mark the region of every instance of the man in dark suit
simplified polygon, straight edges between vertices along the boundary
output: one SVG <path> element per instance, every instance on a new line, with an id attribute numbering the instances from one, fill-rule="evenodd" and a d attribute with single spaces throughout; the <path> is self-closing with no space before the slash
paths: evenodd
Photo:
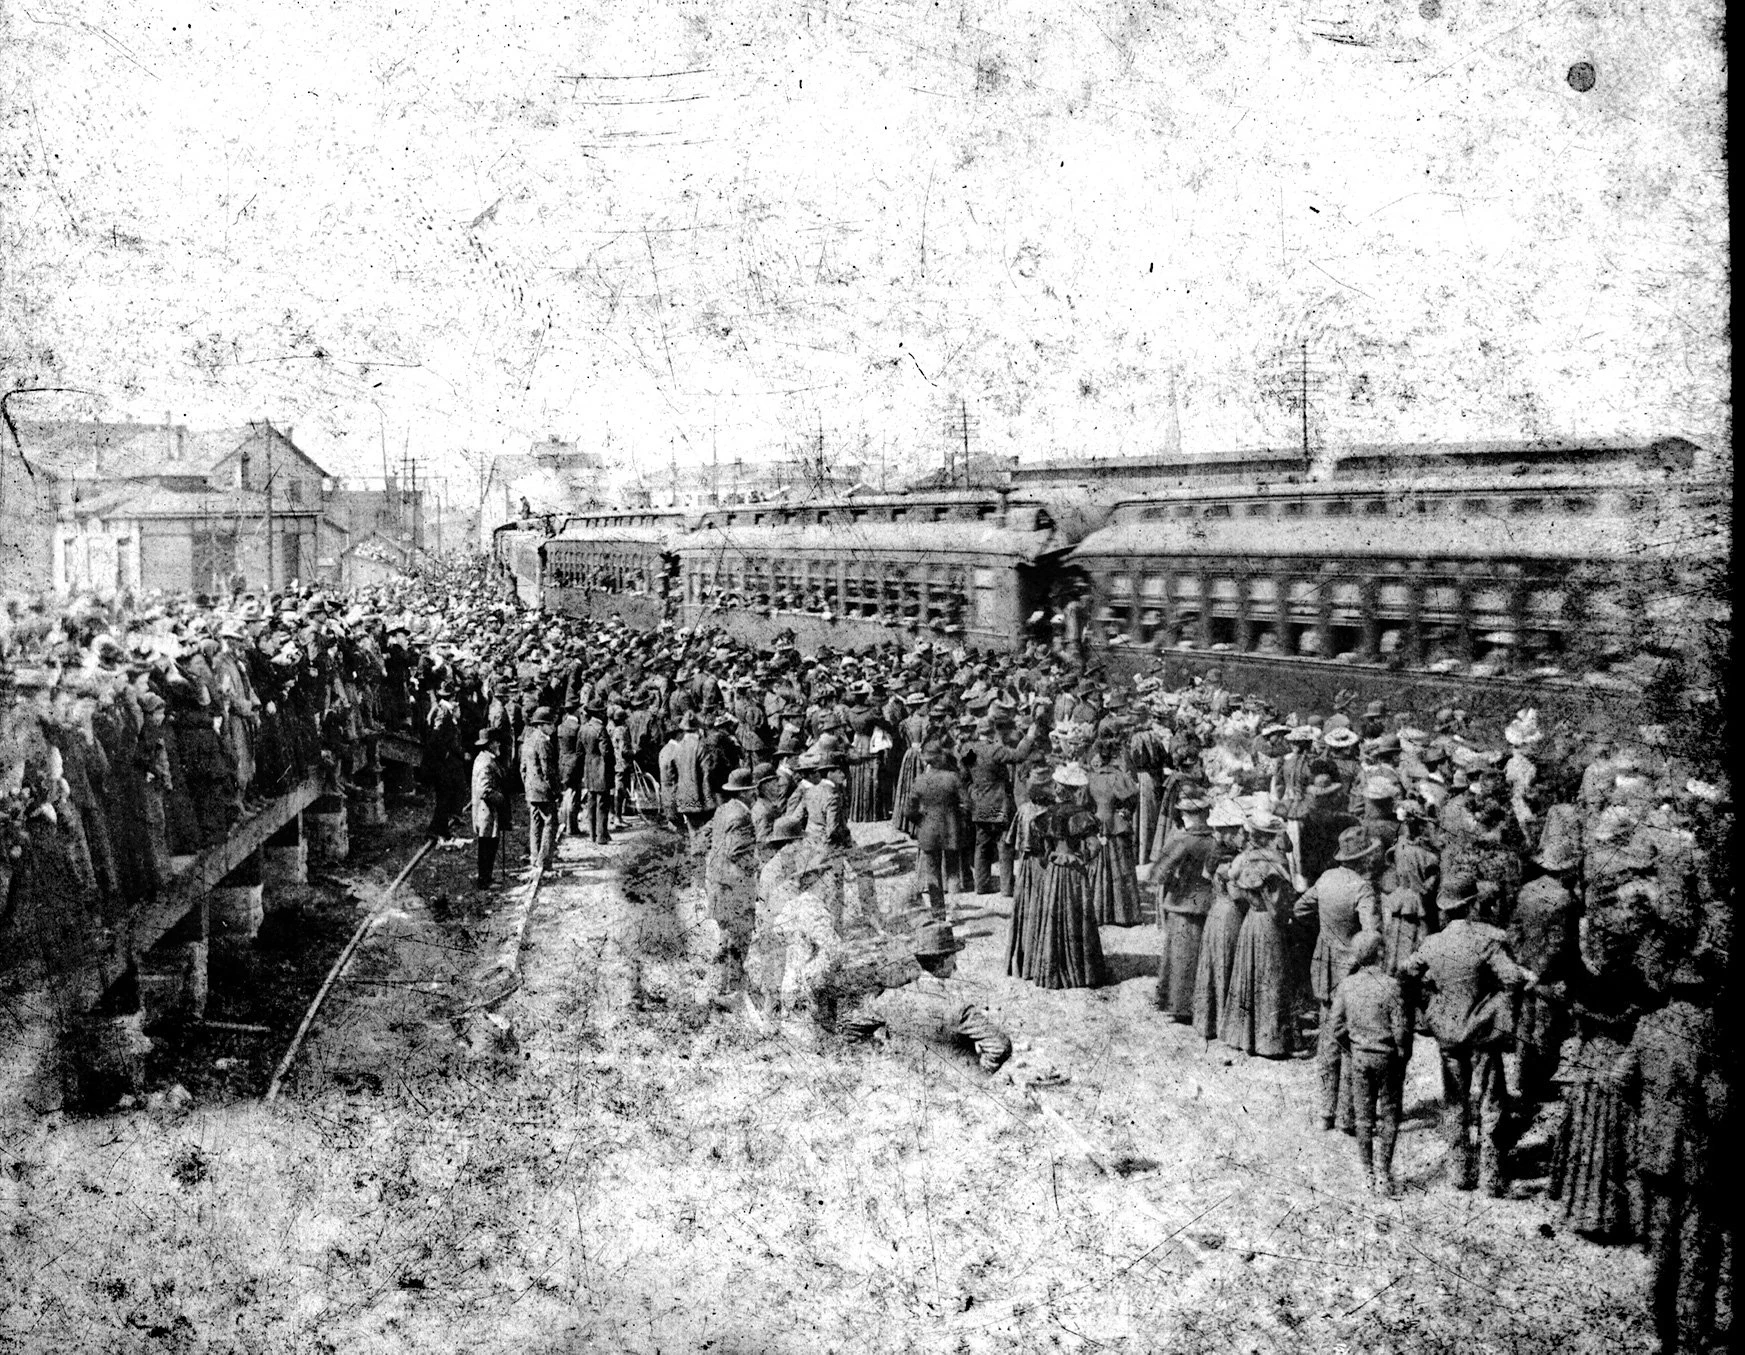
<path id="1" fill-rule="evenodd" d="M 661 751 L 659 760 L 663 802 L 673 822 L 685 824 L 695 850 L 699 834 L 710 818 L 716 802 L 706 776 L 705 751 L 696 716 L 687 710 L 680 716 L 680 727 Z"/>
<path id="2" fill-rule="evenodd" d="M 961 757 L 968 776 L 968 804 L 974 827 L 973 888 L 978 895 L 994 892 L 992 867 L 997 858 L 999 869 L 999 892 L 1008 895 L 1012 892 L 1012 854 L 1004 839 L 1016 809 L 1011 783 L 1011 768 L 1030 757 L 1038 731 L 1034 724 L 1018 744 L 1010 747 L 1000 737 L 993 716 L 982 716 L 976 723 L 975 738 Z"/>
<path id="3" fill-rule="evenodd" d="M 1511 995 L 1537 977 L 1518 966 L 1508 952 L 1507 936 L 1499 929 L 1468 917 L 1478 897 L 1478 881 L 1469 874 L 1444 878 L 1437 909 L 1445 920 L 1443 930 L 1427 938 L 1406 962 L 1405 975 L 1416 980 L 1425 996 L 1429 1028 L 1439 1044 L 1445 1090 L 1454 1102 L 1448 1130 L 1457 1172 L 1456 1186 L 1464 1191 L 1482 1185 L 1488 1193 L 1500 1196 L 1504 1191 L 1501 1158 L 1505 1094 L 1502 1049 L 1513 1026 Z M 1471 1135 L 1476 1122 L 1479 1137 L 1476 1170 Z"/>
<path id="4" fill-rule="evenodd" d="M 534 711 L 522 741 L 519 759 L 524 798 L 529 811 L 529 866 L 541 865 L 549 867 L 555 856 L 557 820 L 556 810 L 559 785 L 557 745 L 553 733 L 553 713 L 549 707 L 541 706 Z"/>
<path id="5" fill-rule="evenodd" d="M 558 770 L 560 835 L 577 836 L 580 798 L 578 791 L 578 742 L 581 726 L 579 698 L 570 698 L 566 704 L 563 715 L 556 728 Z"/>
<path id="6" fill-rule="evenodd" d="M 604 704 L 597 700 L 586 708 L 586 721 L 581 725 L 577 741 L 577 784 L 579 797 L 587 801 L 591 841 L 603 846 L 610 841 L 608 827 L 616 774 L 615 751 L 605 722 L 606 710 Z"/>
<path id="7" fill-rule="evenodd" d="M 963 787 L 958 774 L 945 768 L 946 754 L 941 744 L 930 741 L 922 751 L 923 770 L 915 779 L 906 809 L 907 820 L 915 825 L 917 848 L 917 894 L 925 893 L 934 917 L 946 919 L 944 880 L 948 863 L 959 848 L 958 825 L 965 808 Z"/>

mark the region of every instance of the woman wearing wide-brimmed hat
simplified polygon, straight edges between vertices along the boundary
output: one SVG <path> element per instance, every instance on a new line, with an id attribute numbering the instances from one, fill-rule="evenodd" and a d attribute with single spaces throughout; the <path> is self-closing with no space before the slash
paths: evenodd
<path id="1" fill-rule="evenodd" d="M 1209 868 L 1212 877 L 1213 897 L 1206 919 L 1197 960 L 1192 1010 L 1194 1030 L 1208 1041 L 1218 1038 L 1228 999 L 1229 983 L 1247 900 L 1230 890 L 1228 866 L 1240 849 L 1246 818 L 1235 800 L 1220 799 L 1209 813 L 1208 824 L 1215 836 L 1217 852 Z"/>
<path id="2" fill-rule="evenodd" d="M 1157 891 L 1162 940 L 1156 1004 L 1178 1023 L 1186 1024 L 1192 1019 L 1199 950 L 1207 913 L 1212 905 L 1212 870 L 1216 863 L 1218 843 L 1206 820 L 1212 804 L 1201 787 L 1183 788 L 1174 806 L 1182 822 L 1150 869 L 1148 881 Z"/>
<path id="3" fill-rule="evenodd" d="M 1294 1003 L 1286 940 L 1294 894 L 1287 858 L 1288 844 L 1284 819 L 1265 810 L 1249 816 L 1249 846 L 1230 864 L 1228 887 L 1245 905 L 1219 1036 L 1223 1042 L 1249 1055 L 1271 1058 L 1288 1057 L 1294 1045 Z"/>
<path id="4" fill-rule="evenodd" d="M 1068 763 L 1053 772 L 1058 801 L 1040 819 L 1037 827 L 1048 846 L 1038 890 L 1039 929 L 1035 956 L 1026 956 L 1025 976 L 1045 988 L 1096 987 L 1104 983 L 1104 959 L 1095 917 L 1089 905 L 1088 864 L 1099 846 L 1097 816 L 1088 799 L 1088 775 L 1080 764 Z"/>

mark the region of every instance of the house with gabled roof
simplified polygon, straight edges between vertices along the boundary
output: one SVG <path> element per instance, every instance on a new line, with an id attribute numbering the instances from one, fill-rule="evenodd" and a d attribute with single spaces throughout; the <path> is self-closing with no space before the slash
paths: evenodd
<path id="1" fill-rule="evenodd" d="M 332 477 L 295 444 L 291 432 L 263 419 L 225 430 L 191 430 L 167 420 L 162 424 L 73 421 L 18 421 L 22 453 L 52 474 L 56 485 L 56 511 L 48 574 L 57 593 L 88 589 L 102 595 L 276 589 L 291 583 L 337 577 L 347 532 L 324 511 Z"/>

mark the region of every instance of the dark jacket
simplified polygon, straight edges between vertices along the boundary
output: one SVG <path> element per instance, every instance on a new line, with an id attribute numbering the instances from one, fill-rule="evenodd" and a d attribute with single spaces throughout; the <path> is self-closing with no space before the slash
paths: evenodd
<path id="1" fill-rule="evenodd" d="M 523 735 L 519 761 L 524 798 L 528 803 L 551 802 L 558 798 L 560 786 L 557 745 L 550 725 L 531 725 Z"/>
<path id="2" fill-rule="evenodd" d="M 1409 1015 L 1400 985 L 1392 975 L 1377 967 L 1367 967 L 1348 974 L 1335 992 L 1329 1019 L 1332 1038 L 1348 1046 L 1354 1052 L 1402 1055 L 1409 1051 L 1411 1031 Z"/>
<path id="3" fill-rule="evenodd" d="M 577 788 L 589 792 L 602 792 L 612 788 L 616 772 L 616 754 L 606 725 L 597 717 L 591 717 L 581 726 L 577 746 Z"/>
<path id="4" fill-rule="evenodd" d="M 968 746 L 961 758 L 969 777 L 967 798 L 970 816 L 974 822 L 1006 824 L 1016 809 L 1011 787 L 1010 767 L 1028 760 L 1034 744 L 1034 734 L 1027 734 L 1019 744 L 1011 748 L 992 738 L 980 738 Z"/>
<path id="5" fill-rule="evenodd" d="M 961 847 L 958 826 L 966 808 L 962 784 L 957 773 L 941 768 L 923 770 L 916 778 L 910 793 L 906 816 L 915 824 L 916 843 L 922 851 L 955 851 Z"/>
<path id="6" fill-rule="evenodd" d="M 1445 1051 L 1493 1047 L 1505 1044 L 1514 1024 L 1507 997 L 1524 983 L 1525 974 L 1508 953 L 1506 937 L 1498 928 L 1457 916 L 1441 931 L 1427 938 L 1404 966 L 1406 976 L 1417 980 L 1425 994 L 1429 1028 Z"/>

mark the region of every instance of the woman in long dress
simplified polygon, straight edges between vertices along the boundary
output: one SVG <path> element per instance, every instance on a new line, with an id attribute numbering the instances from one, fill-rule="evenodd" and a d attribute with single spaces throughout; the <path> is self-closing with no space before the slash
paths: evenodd
<path id="1" fill-rule="evenodd" d="M 1230 889 L 1228 864 L 1236 853 L 1236 836 L 1245 823 L 1240 809 L 1228 800 L 1214 806 L 1209 822 L 1217 841 L 1217 851 L 1208 869 L 1212 879 L 1213 895 L 1198 952 L 1192 1007 L 1193 1027 L 1207 1041 L 1218 1038 L 1228 1000 L 1230 980 L 1247 900 Z"/>
<path id="2" fill-rule="evenodd" d="M 1040 830 L 1039 821 L 1053 803 L 1052 777 L 1047 768 L 1039 768 L 1030 779 L 1027 802 L 1019 807 L 1006 835 L 1014 861 L 1013 907 L 1009 929 L 1006 965 L 1007 976 L 1028 978 L 1031 959 L 1038 954 L 1041 922 L 1040 885 L 1048 845 Z"/>
<path id="3" fill-rule="evenodd" d="M 1102 846 L 1091 865 L 1090 891 L 1093 911 L 1100 925 L 1133 926 L 1143 921 L 1134 856 L 1133 822 L 1138 800 L 1138 782 L 1115 760 L 1120 739 L 1106 736 L 1097 745 L 1098 764 L 1089 773 L 1088 793 L 1098 818 Z"/>
<path id="4" fill-rule="evenodd" d="M 848 799 L 848 818 L 850 822 L 875 822 L 890 818 L 892 810 L 883 798 L 888 783 L 885 767 L 893 741 L 880 713 L 857 705 L 853 710 L 850 722 L 853 737 L 849 758 Z"/>
<path id="5" fill-rule="evenodd" d="M 922 750 L 934 736 L 934 727 L 925 707 L 925 696 L 917 691 L 904 698 L 912 713 L 901 722 L 899 730 L 903 751 L 896 775 L 893 793 L 892 826 L 900 831 L 909 832 L 913 826 L 906 817 L 909 797 L 915 779 L 922 769 Z"/>
<path id="6" fill-rule="evenodd" d="M 1284 820 L 1270 814 L 1256 815 L 1250 827 L 1251 845 L 1230 865 L 1229 888 L 1246 901 L 1219 1039 L 1249 1055 L 1271 1058 L 1288 1057 L 1292 1049 L 1292 997 L 1284 932 L 1295 896 L 1288 859 L 1288 830 Z"/>
<path id="7" fill-rule="evenodd" d="M 1053 774 L 1059 800 L 1042 815 L 1037 824 L 1047 846 L 1037 897 L 1040 922 L 1035 956 L 1026 956 L 1026 975 L 1043 988 L 1097 987 L 1104 983 L 1105 967 L 1100 938 L 1088 895 L 1088 863 L 1098 848 L 1096 813 L 1087 800 L 1088 774 L 1076 763 L 1068 763 Z"/>
<path id="8" fill-rule="evenodd" d="M 1603 923 L 1589 929 L 1583 965 L 1577 968 L 1571 1006 L 1577 1035 L 1565 1044 L 1565 1052 L 1553 1080 L 1561 1085 L 1563 1113 L 1554 1144 L 1548 1196 L 1562 1201 L 1567 1226 L 1596 1241 L 1625 1241 L 1636 1235 L 1642 1222 L 1632 1217 L 1630 1152 L 1632 1113 L 1610 1074 L 1629 1045 L 1644 996 L 1621 954 L 1629 945 L 1609 946 L 1592 935 Z"/>

